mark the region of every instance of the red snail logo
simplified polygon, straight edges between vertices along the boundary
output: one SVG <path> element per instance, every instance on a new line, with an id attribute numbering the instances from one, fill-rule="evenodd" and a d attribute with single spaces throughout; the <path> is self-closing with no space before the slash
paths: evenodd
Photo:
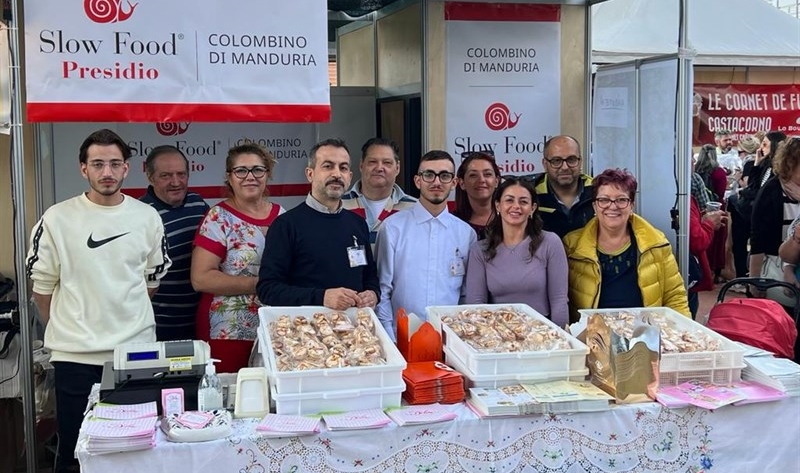
<path id="1" fill-rule="evenodd" d="M 91 20 L 97 23 L 112 23 L 125 21 L 132 15 L 138 3 L 134 4 L 127 0 L 128 10 L 125 10 L 121 0 L 84 0 L 84 9 L 87 16 Z"/>
<path id="2" fill-rule="evenodd" d="M 163 136 L 170 136 L 181 135 L 185 133 L 189 128 L 190 122 L 165 122 L 161 123 L 157 123 L 156 128 L 157 132 Z"/>
<path id="3" fill-rule="evenodd" d="M 518 124 L 521 114 L 514 114 L 513 120 L 511 117 L 511 113 L 506 105 L 500 102 L 492 103 L 486 110 L 485 115 L 485 121 L 488 128 L 494 131 L 509 129 L 513 128 Z"/>

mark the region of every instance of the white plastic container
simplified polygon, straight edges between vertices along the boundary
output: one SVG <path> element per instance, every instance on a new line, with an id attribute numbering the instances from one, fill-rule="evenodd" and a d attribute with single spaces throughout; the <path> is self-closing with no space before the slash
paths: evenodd
<path id="1" fill-rule="evenodd" d="M 642 308 L 608 309 L 591 309 L 579 310 L 582 321 L 593 314 L 601 314 L 616 315 L 621 312 L 636 314 L 647 312 L 664 316 L 677 330 L 699 332 L 720 341 L 720 351 L 705 351 L 678 353 L 662 353 L 660 363 L 660 385 L 676 385 L 694 379 L 710 381 L 717 383 L 727 383 L 741 380 L 741 370 L 745 367 L 744 360 L 744 351 L 742 347 L 716 332 L 668 307 L 646 307 Z"/>
<path id="2" fill-rule="evenodd" d="M 468 370 L 476 376 L 489 376 L 519 374 L 532 375 L 541 375 L 554 372 L 567 373 L 582 371 L 586 365 L 587 346 L 526 304 L 487 304 L 485 305 L 433 306 L 427 307 L 428 320 L 442 335 L 445 348 Z M 442 317 L 455 314 L 464 310 L 473 309 L 497 310 L 502 308 L 510 308 L 527 315 L 543 323 L 556 330 L 569 341 L 571 349 L 546 351 L 500 352 L 479 352 L 456 335 L 449 326 L 441 322 Z"/>
<path id="3" fill-rule="evenodd" d="M 334 312 L 330 309 L 318 306 L 303 306 L 299 307 L 263 307 L 259 309 L 260 324 L 264 328 L 262 332 L 267 346 L 262 350 L 271 386 L 277 395 L 297 394 L 305 396 L 315 392 L 317 396 L 334 392 L 359 392 L 367 389 L 404 387 L 402 373 L 406 366 L 406 361 L 386 333 L 372 309 L 350 309 L 344 312 L 355 325 L 357 310 L 367 310 L 370 314 L 387 361 L 382 365 L 291 371 L 278 371 L 268 324 L 283 315 L 288 315 L 292 320 L 300 315 L 310 319 L 314 314 L 320 312 Z"/>
<path id="4" fill-rule="evenodd" d="M 276 414 L 295 415 L 302 415 L 315 414 L 323 412 L 344 412 L 356 410 L 377 408 L 384 409 L 401 406 L 401 393 L 405 390 L 405 383 L 400 385 L 376 388 L 329 390 L 325 392 L 318 392 L 295 394 L 279 394 L 272 388 L 271 396 L 276 408 Z"/>
<path id="5" fill-rule="evenodd" d="M 560 380 L 575 381 L 584 381 L 589 372 L 588 368 L 571 371 L 507 374 L 493 375 L 477 375 L 464 366 L 462 362 L 456 357 L 446 348 L 444 350 L 446 363 L 464 376 L 467 388 L 474 388 L 472 387 L 492 389 L 505 386 L 520 384 L 534 384 Z"/>

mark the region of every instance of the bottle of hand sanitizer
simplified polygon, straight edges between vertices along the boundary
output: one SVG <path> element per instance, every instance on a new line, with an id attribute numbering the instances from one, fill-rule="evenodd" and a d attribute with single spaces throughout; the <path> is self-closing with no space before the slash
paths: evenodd
<path id="1" fill-rule="evenodd" d="M 214 359 L 208 359 L 204 375 L 199 385 L 198 392 L 198 411 L 209 411 L 223 408 L 223 403 L 222 386 L 218 377 L 213 363 L 221 360 Z"/>

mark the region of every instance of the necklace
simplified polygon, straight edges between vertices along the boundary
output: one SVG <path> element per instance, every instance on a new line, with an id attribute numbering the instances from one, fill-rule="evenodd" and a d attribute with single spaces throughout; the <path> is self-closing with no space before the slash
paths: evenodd
<path id="1" fill-rule="evenodd" d="M 502 244 L 504 244 L 511 254 L 515 254 L 516 249 L 526 240 L 524 238 L 523 240 L 511 246 L 505 243 Z"/>

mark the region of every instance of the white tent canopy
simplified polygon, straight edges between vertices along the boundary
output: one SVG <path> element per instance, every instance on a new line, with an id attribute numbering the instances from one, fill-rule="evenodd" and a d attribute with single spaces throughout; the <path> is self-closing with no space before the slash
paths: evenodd
<path id="1" fill-rule="evenodd" d="M 763 0 L 692 0 L 687 2 L 689 23 L 688 46 L 696 51 L 694 65 L 761 66 L 800 67 L 800 20 L 781 11 Z M 675 53 L 678 47 L 679 1 L 665 0 L 614 0 L 592 6 L 592 62 L 598 64 L 621 62 L 655 55 Z"/>

